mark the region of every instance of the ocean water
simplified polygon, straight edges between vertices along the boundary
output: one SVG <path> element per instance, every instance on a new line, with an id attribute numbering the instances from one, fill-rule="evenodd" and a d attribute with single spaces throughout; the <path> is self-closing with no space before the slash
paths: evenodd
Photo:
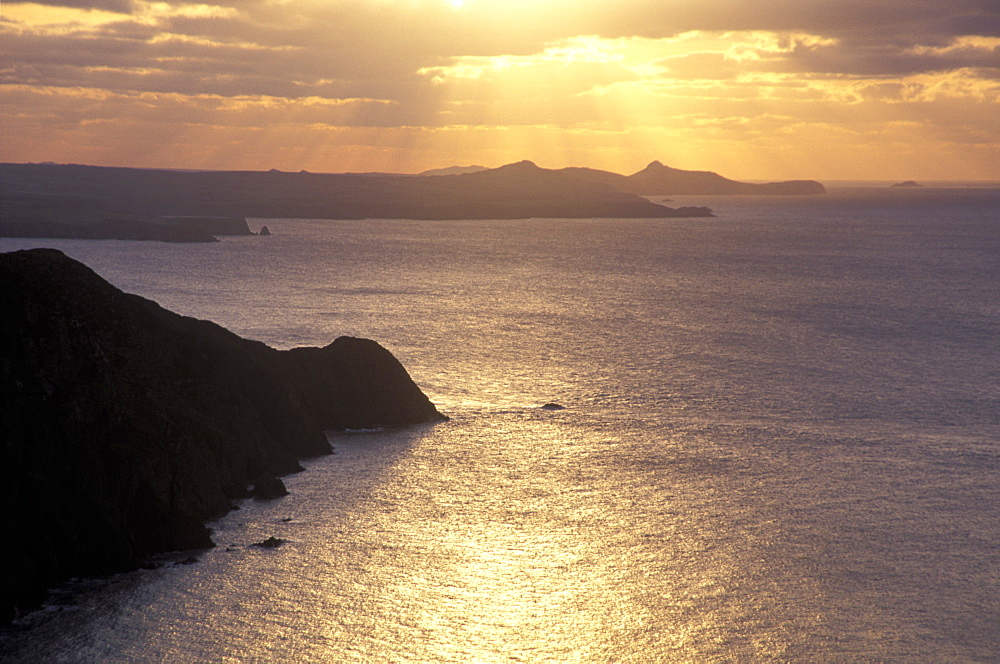
<path id="1" fill-rule="evenodd" d="M 164 566 L 99 580 L 79 579 L 56 589 L 48 606 L 0 632 L 2 661 L 256 662 L 1000 662 L 1000 189 L 901 190 L 842 188 L 820 198 L 681 197 L 674 204 L 710 205 L 718 218 L 669 220 L 365 221 L 265 220 L 272 237 L 229 238 L 212 245 L 0 239 L 0 250 L 55 245 L 120 287 L 281 348 L 325 344 L 344 334 L 374 338 L 393 351 L 451 422 L 399 430 L 329 434 L 336 454 L 306 462 L 307 471 L 285 478 L 292 495 L 267 503 L 248 501 L 213 525 L 218 546 L 181 565 L 190 553 L 163 556 Z M 248 546 L 273 535 L 289 541 L 273 551 Z"/>

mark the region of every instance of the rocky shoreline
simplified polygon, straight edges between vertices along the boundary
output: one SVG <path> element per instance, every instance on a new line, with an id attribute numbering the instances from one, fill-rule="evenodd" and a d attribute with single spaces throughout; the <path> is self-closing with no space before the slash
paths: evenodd
<path id="1" fill-rule="evenodd" d="M 390 353 L 374 341 L 342 337 L 325 347 L 280 351 L 236 335 L 215 324 L 174 314 L 147 299 L 121 292 L 84 265 L 53 249 L 37 249 L 0 254 L 0 428 L 4 433 L 0 454 L 0 501 L 7 538 L 0 582 L 0 622 L 8 621 L 42 601 L 46 587 L 72 576 L 101 575 L 135 568 L 153 553 L 214 546 L 204 522 L 230 510 L 233 500 L 247 496 L 249 485 L 302 469 L 297 460 L 331 452 L 323 430 L 412 424 L 445 420 Z"/>

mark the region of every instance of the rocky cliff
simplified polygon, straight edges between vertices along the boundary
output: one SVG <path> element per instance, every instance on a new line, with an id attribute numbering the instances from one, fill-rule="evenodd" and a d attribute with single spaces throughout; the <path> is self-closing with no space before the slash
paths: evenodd
<path id="1" fill-rule="evenodd" d="M 241 338 L 213 323 L 179 316 L 146 299 L 121 292 L 85 266 L 54 250 L 41 249 L 0 254 L 0 507 L 5 535 L 0 583 L 0 619 L 9 619 L 39 600 L 47 586 L 69 576 L 101 574 L 132 568 L 153 552 L 212 546 L 204 521 L 225 512 L 257 477 L 282 475 L 300 469 L 297 459 L 330 452 L 323 429 L 409 424 L 444 419 L 390 353 L 373 341 L 342 338 L 326 347 L 281 351 Z"/>

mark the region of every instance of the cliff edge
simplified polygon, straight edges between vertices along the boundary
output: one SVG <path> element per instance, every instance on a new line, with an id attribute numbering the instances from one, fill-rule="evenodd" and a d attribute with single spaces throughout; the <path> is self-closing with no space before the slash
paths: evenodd
<path id="1" fill-rule="evenodd" d="M 301 469 L 296 459 L 330 453 L 323 430 L 418 423 L 444 419 L 390 352 L 372 341 L 342 337 L 326 347 L 281 351 L 242 338 L 213 323 L 177 315 L 144 298 L 122 292 L 82 264 L 53 249 L 38 249 L 0 254 L 0 506 L 6 536 L 0 580 L 0 623 L 11 619 L 42 600 L 45 588 L 70 576 L 99 575 L 130 569 L 155 552 L 213 546 L 205 521 L 227 511 L 257 477 L 283 475 Z"/>

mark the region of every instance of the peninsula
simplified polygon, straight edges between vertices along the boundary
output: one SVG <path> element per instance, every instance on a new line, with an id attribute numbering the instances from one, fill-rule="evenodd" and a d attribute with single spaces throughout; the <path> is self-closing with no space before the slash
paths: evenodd
<path id="1" fill-rule="evenodd" d="M 196 171 L 157 170 L 49 164 L 0 164 L 0 237 L 27 237 L 155 240 L 179 242 L 208 242 L 220 235 L 250 235 L 246 217 L 341 219 L 384 218 L 415 219 L 615 218 L 713 217 L 711 209 L 701 206 L 672 208 L 650 201 L 648 195 L 812 195 L 826 192 L 821 183 L 809 180 L 763 183 L 738 182 L 712 172 L 675 169 L 656 161 L 630 176 L 588 168 L 544 169 L 527 160 L 491 169 L 475 166 L 438 169 L 415 175 L 376 173 L 319 174 L 306 172 Z"/>
<path id="2" fill-rule="evenodd" d="M 6 535 L 0 572 L 0 623 L 38 604 L 49 586 L 71 576 L 101 575 L 134 568 L 153 553 L 214 546 L 204 522 L 229 510 L 233 500 L 247 496 L 249 484 L 273 485 L 274 478 L 302 469 L 296 460 L 331 452 L 323 430 L 412 424 L 445 420 L 390 353 L 374 341 L 342 337 L 325 347 L 280 351 L 240 337 L 211 322 L 179 316 L 142 297 L 121 292 L 84 265 L 53 249 L 0 253 L 0 387 L 0 502 Z"/>
<path id="3" fill-rule="evenodd" d="M 177 225 L 176 218 L 303 218 L 336 219 L 388 218 L 415 219 L 505 219 L 541 217 L 667 218 L 672 217 L 711 217 L 710 209 L 702 207 L 670 208 L 605 184 L 581 179 L 570 172 L 543 169 L 528 161 L 493 169 L 449 175 L 334 174 L 228 171 L 195 172 L 46 164 L 0 164 L 0 236 L 23 236 L 30 225 L 45 233 L 45 224 L 84 224 L 94 228 L 110 219 L 125 217 L 162 225 Z"/>

